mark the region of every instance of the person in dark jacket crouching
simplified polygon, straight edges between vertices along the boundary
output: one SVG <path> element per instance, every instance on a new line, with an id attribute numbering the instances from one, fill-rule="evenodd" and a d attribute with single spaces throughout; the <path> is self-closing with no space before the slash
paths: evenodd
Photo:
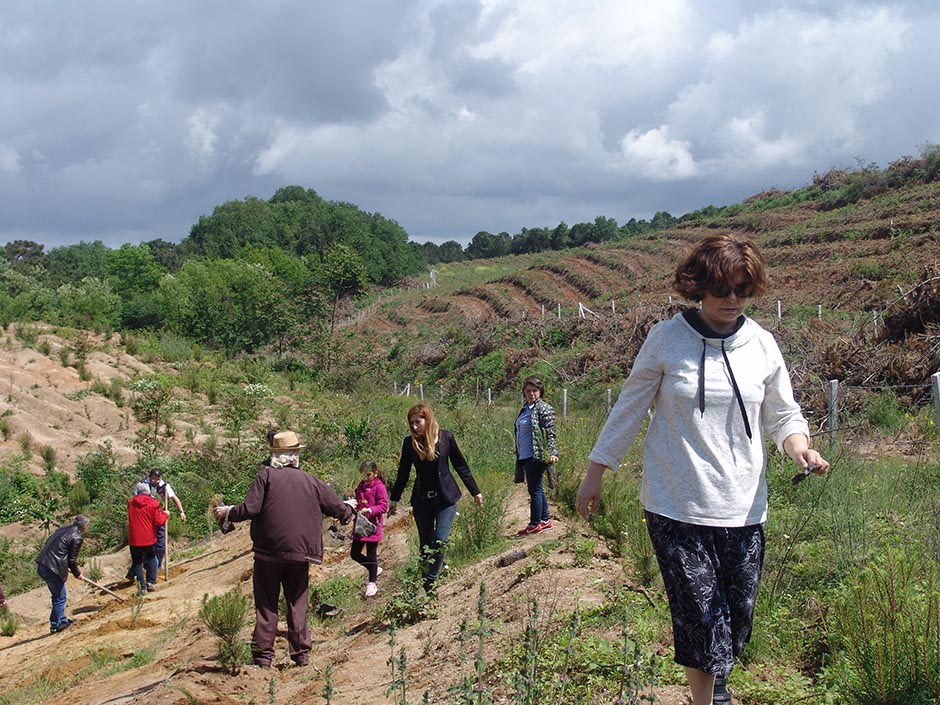
<path id="1" fill-rule="evenodd" d="M 61 527 L 54 532 L 45 543 L 36 560 L 38 573 L 50 590 L 52 602 L 50 617 L 50 632 L 55 633 L 66 630 L 73 622 L 64 615 L 67 598 L 66 580 L 70 571 L 77 579 L 82 579 L 82 572 L 76 561 L 90 520 L 87 516 L 80 514 L 74 518 L 72 524 Z"/>
<path id="2" fill-rule="evenodd" d="M 269 436 L 270 454 L 249 489 L 243 502 L 235 506 L 220 505 L 213 510 L 216 520 L 234 522 L 250 520 L 254 555 L 253 584 L 256 620 L 252 643 L 253 662 L 264 669 L 270 667 L 274 658 L 274 647 L 278 618 L 278 600 L 283 587 L 287 610 L 289 656 L 294 663 L 302 666 L 308 663 L 311 644 L 307 623 L 309 564 L 321 564 L 323 555 L 322 530 L 323 514 L 346 523 L 353 515 L 352 500 L 343 501 L 328 484 L 299 468 L 299 452 L 303 447 L 294 431 L 282 431 Z"/>

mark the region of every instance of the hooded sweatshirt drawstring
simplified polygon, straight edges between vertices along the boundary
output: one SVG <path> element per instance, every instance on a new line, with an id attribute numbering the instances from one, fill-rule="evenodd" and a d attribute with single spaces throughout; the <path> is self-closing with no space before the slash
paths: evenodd
<path id="1" fill-rule="evenodd" d="M 752 432 L 744 403 L 726 352 L 724 340 L 721 340 L 721 352 L 731 380 L 733 391 L 741 413 L 747 437 L 752 440 Z M 704 338 L 702 341 L 703 345 L 700 365 L 698 377 L 699 406 L 701 414 L 704 415 L 705 407 L 705 397 L 704 370 L 706 358 L 707 343 Z"/>

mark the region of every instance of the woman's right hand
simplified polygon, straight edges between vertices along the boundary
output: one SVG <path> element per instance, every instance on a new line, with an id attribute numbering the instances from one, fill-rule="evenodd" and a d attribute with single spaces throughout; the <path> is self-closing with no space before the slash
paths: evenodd
<path id="1" fill-rule="evenodd" d="M 591 514 L 595 512 L 600 507 L 602 476 L 607 467 L 592 461 L 589 466 L 588 470 L 580 484 L 576 498 L 575 507 L 577 511 L 585 520 L 589 520 Z"/>

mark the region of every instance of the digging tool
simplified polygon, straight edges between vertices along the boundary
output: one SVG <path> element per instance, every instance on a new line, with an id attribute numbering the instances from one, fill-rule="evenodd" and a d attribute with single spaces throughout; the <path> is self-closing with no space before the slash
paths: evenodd
<path id="1" fill-rule="evenodd" d="M 810 465 L 796 474 L 791 478 L 791 484 L 796 485 L 803 481 L 809 474 L 819 469 L 819 465 L 814 464 Z"/>
<path id="2" fill-rule="evenodd" d="M 91 580 L 83 575 L 80 579 L 96 588 L 101 590 L 118 599 L 119 601 L 124 602 L 125 598 L 106 587 L 98 583 Z"/>
<path id="3" fill-rule="evenodd" d="M 169 579 L 169 570 L 170 534 L 167 526 L 165 526 L 165 536 L 164 555 L 163 559 L 164 563 L 164 579 L 167 583 Z M 168 513 L 168 498 L 167 494 L 164 494 L 164 511 Z"/>

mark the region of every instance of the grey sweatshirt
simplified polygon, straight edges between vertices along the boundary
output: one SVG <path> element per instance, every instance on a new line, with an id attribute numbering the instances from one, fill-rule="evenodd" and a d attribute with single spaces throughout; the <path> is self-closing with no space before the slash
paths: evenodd
<path id="1" fill-rule="evenodd" d="M 652 406 L 653 412 L 644 442 L 643 477 L 640 500 L 648 511 L 692 524 L 733 527 L 765 522 L 767 513 L 766 454 L 763 432 L 768 435 L 782 452 L 783 441 L 792 434 L 809 435 L 807 423 L 793 397 L 788 371 L 773 335 L 748 318 L 736 332 L 726 338 L 705 338 L 680 315 L 654 325 L 640 350 L 631 371 L 588 459 L 615 470 L 633 441 Z M 732 381 L 732 373 L 741 397 L 739 402 Z"/>

